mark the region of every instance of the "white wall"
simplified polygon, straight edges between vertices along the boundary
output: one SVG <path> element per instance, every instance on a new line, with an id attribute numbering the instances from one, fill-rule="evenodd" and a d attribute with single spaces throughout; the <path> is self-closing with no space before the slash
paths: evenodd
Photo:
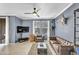
<path id="1" fill-rule="evenodd" d="M 55 22 L 56 26 L 55 31 L 56 36 L 59 36 L 69 41 L 73 42 L 74 40 L 74 10 L 78 8 L 79 8 L 79 4 L 75 4 L 73 5 L 69 8 L 63 13 L 59 16 L 56 18 Z M 68 23 L 67 24 L 63 24 L 62 25 L 61 20 L 62 14 L 65 14 L 64 15 L 64 16 L 69 18 L 68 21 Z"/>
<path id="2" fill-rule="evenodd" d="M 29 37 L 30 34 L 33 33 L 33 21 L 31 20 L 32 21 L 27 20 L 23 20 L 22 22 L 22 26 L 30 27 L 29 28 L 29 32 L 22 33 L 22 38 Z"/>

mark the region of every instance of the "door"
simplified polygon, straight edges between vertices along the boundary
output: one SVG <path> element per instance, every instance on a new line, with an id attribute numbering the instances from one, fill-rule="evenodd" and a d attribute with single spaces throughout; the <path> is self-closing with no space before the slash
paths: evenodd
<path id="1" fill-rule="evenodd" d="M 5 19 L 4 18 L 0 18 L 0 44 L 3 43 L 5 43 Z"/>

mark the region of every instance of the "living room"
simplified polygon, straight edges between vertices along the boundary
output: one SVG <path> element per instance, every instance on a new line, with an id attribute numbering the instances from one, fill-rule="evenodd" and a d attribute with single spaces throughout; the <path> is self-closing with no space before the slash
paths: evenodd
<path id="1" fill-rule="evenodd" d="M 76 27 L 75 23 L 74 23 L 76 19 L 76 15 L 78 19 L 78 10 L 79 6 L 78 8 L 79 3 L 28 3 L 30 4 L 24 3 L 14 3 L 10 4 L 6 3 L 2 3 L 1 5 L 0 3 L 0 15 L 2 15 L 1 18 L 5 18 L 6 19 L 5 34 L 4 32 L 5 36 L 5 43 L 1 44 L 3 47 L 1 47 L 0 54 L 7 55 L 19 55 L 17 54 L 23 55 L 21 54 L 26 55 L 24 54 L 29 55 L 74 55 L 78 54 L 77 47 L 78 49 L 78 37 L 76 40 L 76 37 L 78 33 L 75 33 L 76 32 L 76 28 L 73 27 Z M 77 31 L 78 32 L 78 28 Z"/>

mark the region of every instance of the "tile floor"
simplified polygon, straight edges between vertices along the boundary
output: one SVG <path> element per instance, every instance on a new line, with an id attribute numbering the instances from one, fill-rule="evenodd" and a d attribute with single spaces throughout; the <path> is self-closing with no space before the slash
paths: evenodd
<path id="1" fill-rule="evenodd" d="M 36 43 L 34 42 L 30 43 L 32 42 L 24 42 L 22 43 L 11 43 L 3 48 L 0 52 L 0 55 L 37 55 L 36 47 Z M 51 48 L 49 45 L 48 54 L 49 55 L 53 55 L 54 54 L 55 56 L 55 52 L 49 48 Z M 52 51 L 53 51 L 53 52 L 52 53 Z"/>
<path id="2" fill-rule="evenodd" d="M 25 42 L 21 43 L 13 43 L 6 46 L 0 51 L 0 55 L 27 55 L 29 51 L 30 50 L 32 45 L 33 45 L 33 43 Z"/>

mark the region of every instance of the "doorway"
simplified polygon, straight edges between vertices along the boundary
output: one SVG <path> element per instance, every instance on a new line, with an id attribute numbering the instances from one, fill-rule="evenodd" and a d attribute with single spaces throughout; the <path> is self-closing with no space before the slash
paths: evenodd
<path id="1" fill-rule="evenodd" d="M 4 44 L 5 42 L 5 30 L 6 24 L 5 26 L 6 22 L 6 19 L 4 18 L 0 18 L 0 44 Z"/>
<path id="2" fill-rule="evenodd" d="M 0 44 L 0 48 L 3 48 L 4 46 L 9 44 L 9 36 L 10 38 L 9 33 L 10 35 L 9 30 L 10 32 L 9 23 L 9 16 L 0 16 L 0 23 L 1 21 L 0 25 L 1 23 L 0 28 L 1 26 L 0 31 L 0 35 L 1 33 L 0 40 L 1 38 L 0 42 L 1 40 Z M 3 32 L 2 33 L 2 31 L 3 31 Z"/>

